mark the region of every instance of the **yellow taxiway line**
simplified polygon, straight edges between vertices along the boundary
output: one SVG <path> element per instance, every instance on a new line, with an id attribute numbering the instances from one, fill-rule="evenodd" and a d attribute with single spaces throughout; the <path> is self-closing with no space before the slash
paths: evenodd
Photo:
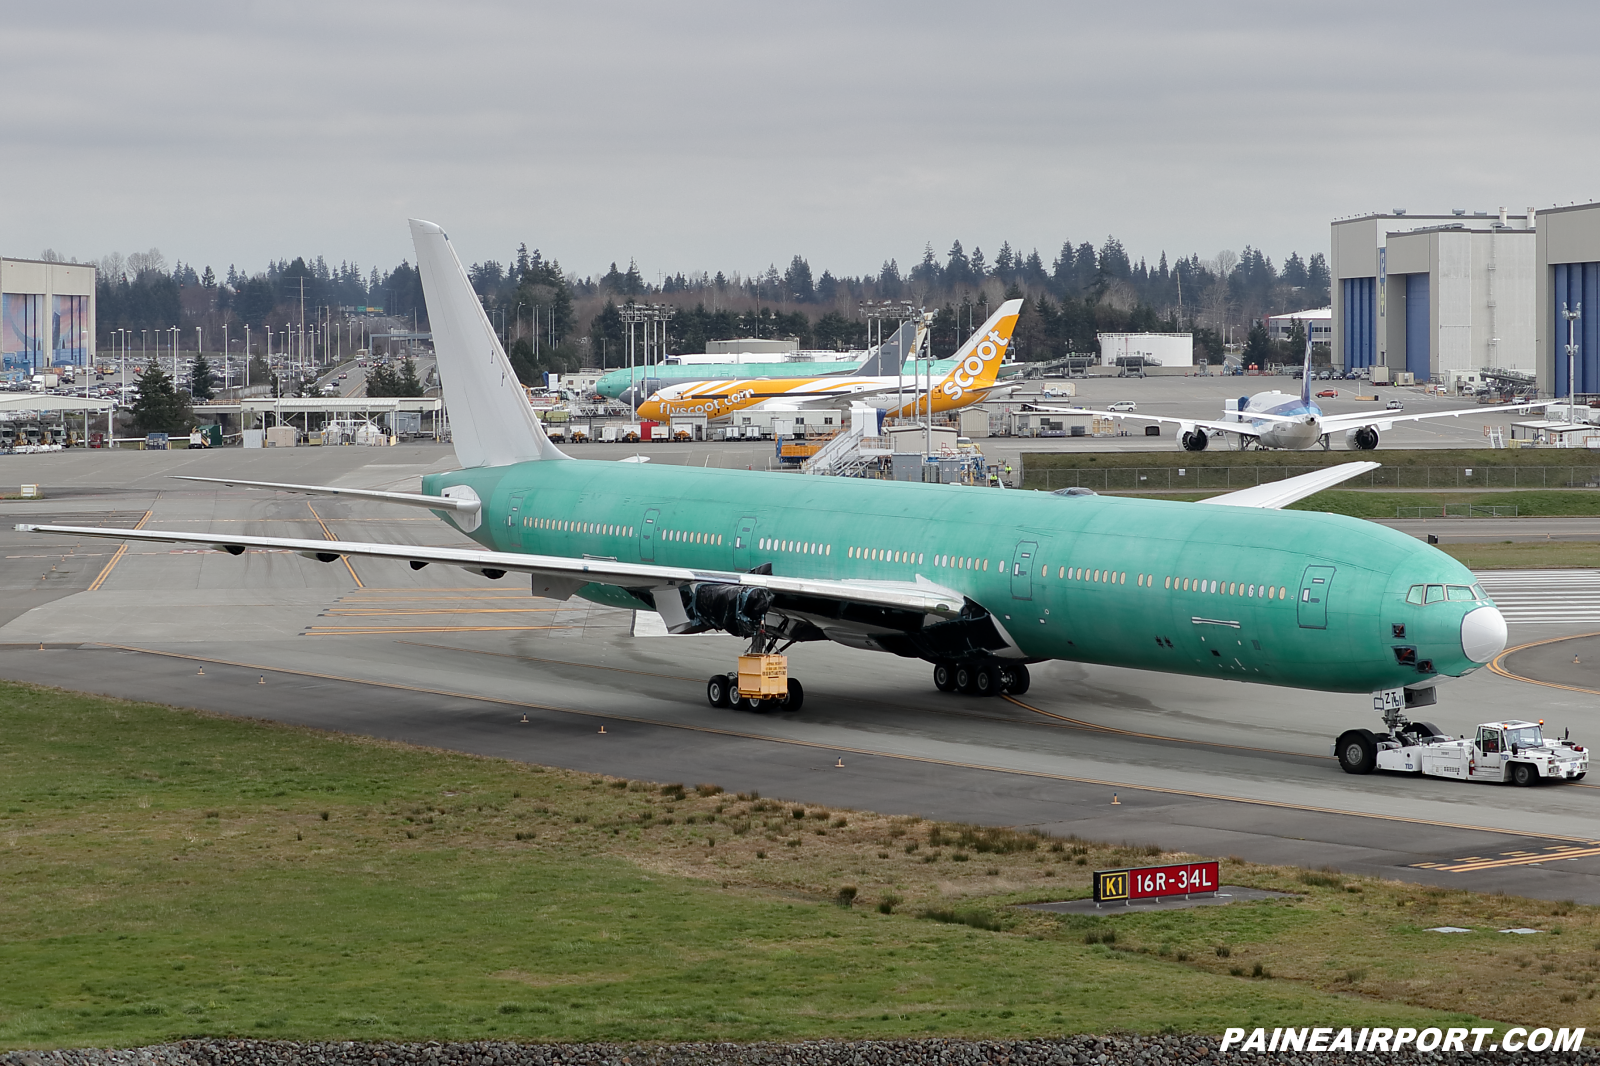
<path id="1" fill-rule="evenodd" d="M 125 541 L 118 548 L 110 559 L 86 590 L 91 592 L 98 591 L 128 550 L 129 544 Z M 142 529 L 152 515 L 153 510 L 147 510 L 133 529 Z"/>
<path id="2" fill-rule="evenodd" d="M 326 538 L 330 541 L 336 540 L 331 531 L 312 505 L 308 503 L 308 509 L 323 531 Z M 342 560 L 358 588 L 363 588 L 364 584 L 356 573 L 348 556 L 341 556 Z"/>

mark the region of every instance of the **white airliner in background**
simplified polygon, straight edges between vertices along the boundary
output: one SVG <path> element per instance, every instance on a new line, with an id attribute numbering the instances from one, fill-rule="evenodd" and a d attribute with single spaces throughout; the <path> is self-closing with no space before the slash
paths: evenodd
<path id="1" fill-rule="evenodd" d="M 1523 404 L 1480 406 L 1423 413 L 1360 412 L 1330 415 L 1323 412 L 1312 398 L 1311 350 L 1308 342 L 1300 395 L 1296 396 L 1274 390 L 1239 399 L 1238 409 L 1225 412 L 1223 420 L 1214 421 L 1082 408 L 1060 408 L 1029 405 L 1026 409 L 1033 412 L 1086 415 L 1175 425 L 1181 448 L 1190 451 L 1204 451 L 1212 435 L 1229 434 L 1236 435 L 1239 448 L 1307 450 L 1320 446 L 1329 449 L 1333 435 L 1344 431 L 1346 447 L 1352 450 L 1376 449 L 1380 434 L 1399 422 L 1505 411 L 1524 412 L 1567 402 L 1554 400 Z"/>

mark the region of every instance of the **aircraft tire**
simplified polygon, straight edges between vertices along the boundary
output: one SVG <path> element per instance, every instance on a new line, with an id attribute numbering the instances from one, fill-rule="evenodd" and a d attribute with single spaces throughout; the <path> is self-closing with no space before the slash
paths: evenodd
<path id="1" fill-rule="evenodd" d="M 957 689 L 955 664 L 947 660 L 942 660 L 935 663 L 934 668 L 934 682 L 937 690 L 946 693 L 953 692 Z"/>
<path id="2" fill-rule="evenodd" d="M 797 679 L 790 677 L 787 682 L 788 688 L 787 695 L 775 698 L 774 702 L 777 709 L 783 712 L 795 712 L 801 709 L 804 702 L 804 690 L 802 685 Z"/>
<path id="3" fill-rule="evenodd" d="M 977 694 L 976 685 L 976 668 L 965 664 L 958 664 L 955 669 L 955 679 L 956 687 L 962 694 L 973 695 Z"/>
<path id="4" fill-rule="evenodd" d="M 1004 688 L 1000 667 L 993 664 L 986 664 L 975 669 L 973 682 L 974 694 L 984 697 L 990 697 L 1000 695 Z"/>
<path id="5" fill-rule="evenodd" d="M 730 686 L 728 675 L 722 674 L 712 675 L 707 684 L 707 696 L 709 704 L 713 707 L 723 708 L 732 707 L 736 690 Z"/>
<path id="6" fill-rule="evenodd" d="M 1025 664 L 1014 664 L 1004 668 L 1006 674 L 1004 690 L 1007 694 L 1020 696 L 1024 694 L 1030 689 L 1031 679 L 1029 671 Z"/>
<path id="7" fill-rule="evenodd" d="M 1341 734 L 1335 745 L 1336 754 L 1341 768 L 1345 772 L 1351 774 L 1369 774 L 1376 768 L 1376 741 L 1371 731 L 1364 729 L 1353 729 Z"/>

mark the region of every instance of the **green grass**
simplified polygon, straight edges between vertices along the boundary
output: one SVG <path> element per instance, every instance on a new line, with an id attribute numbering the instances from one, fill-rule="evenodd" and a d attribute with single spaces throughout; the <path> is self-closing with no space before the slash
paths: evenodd
<path id="1" fill-rule="evenodd" d="M 1543 448 L 1493 449 L 1392 449 L 1384 447 L 1368 452 L 1353 452 L 1339 448 L 1327 451 L 1240 450 L 1215 446 L 1201 453 L 1183 451 L 1174 446 L 1171 451 L 1076 452 L 1070 451 L 1024 452 L 1020 461 L 1025 471 L 1050 468 L 1086 468 L 1245 467 L 1249 466 L 1315 468 L 1371 459 L 1389 467 L 1567 467 L 1600 468 L 1600 453 L 1569 449 Z"/>
<path id="2" fill-rule="evenodd" d="M 1446 504 L 1453 508 L 1474 505 L 1509 509 L 1515 507 L 1517 517 L 1600 516 L 1600 492 L 1582 489 L 1464 493 L 1390 492 L 1334 489 L 1315 494 L 1291 505 L 1290 509 L 1321 511 L 1365 518 L 1394 519 L 1399 511 L 1402 517 L 1416 517 L 1416 508 L 1436 508 Z M 1463 531 L 1471 530 L 1470 524 L 1462 524 Z"/>
<path id="3" fill-rule="evenodd" d="M 1419 915 L 1453 916 L 1404 885 L 1357 896 L 1297 882 L 1294 873 L 1229 861 L 1225 877 L 1302 892 L 1289 900 L 1120 919 L 1059 918 L 1009 908 L 1008 903 L 1083 895 L 1093 867 L 1151 859 L 1147 849 L 1053 842 L 1036 834 L 986 833 L 824 808 L 799 809 L 757 798 L 652 786 L 172 709 L 0 683 L 0 974 L 0 1047 L 135 1045 L 195 1034 L 305 1039 L 729 1040 L 926 1035 L 1035 1035 L 1079 1031 L 1218 1031 L 1226 1024 L 1464 1024 L 1464 1010 L 1513 1016 L 1526 1005 L 1505 988 L 1501 942 L 1473 943 L 1485 975 L 1429 953 L 1466 947 L 1416 933 Z M 1544 905 L 1498 898 L 1491 906 L 1525 922 Z M 1595 922 L 1583 913 L 1563 947 L 1587 950 Z M 1084 942 L 1102 927 L 1117 930 L 1115 944 Z M 1239 977 L 1259 961 L 1276 979 Z M 838 904 L 844 885 L 859 888 L 851 908 Z M 956 922 L 919 919 L 921 912 L 950 911 Z M 1344 977 L 1362 959 L 1372 977 Z"/>
<path id="4" fill-rule="evenodd" d="M 1470 568 L 1481 570 L 1510 569 L 1548 569 L 1586 567 L 1600 568 L 1600 542 L 1577 542 L 1557 541 L 1505 542 L 1438 545 L 1438 547 Z"/>

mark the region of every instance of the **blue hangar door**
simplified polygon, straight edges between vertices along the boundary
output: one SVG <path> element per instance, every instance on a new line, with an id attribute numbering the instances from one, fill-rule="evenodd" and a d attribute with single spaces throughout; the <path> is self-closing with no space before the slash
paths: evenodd
<path id="1" fill-rule="evenodd" d="M 1430 276 L 1425 273 L 1406 275 L 1406 312 L 1405 327 L 1406 349 L 1406 370 L 1416 375 L 1417 383 L 1427 382 L 1431 376 L 1430 315 Z"/>

